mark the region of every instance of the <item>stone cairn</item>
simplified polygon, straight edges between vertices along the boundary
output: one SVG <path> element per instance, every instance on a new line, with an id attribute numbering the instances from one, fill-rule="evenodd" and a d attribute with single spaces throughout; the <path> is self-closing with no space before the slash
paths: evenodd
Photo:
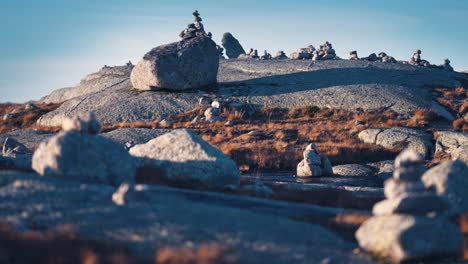
<path id="1" fill-rule="evenodd" d="M 449 71 L 453 71 L 454 70 L 452 66 L 449 64 L 451 63 L 449 59 L 448 58 L 444 60 L 442 65 L 440 66 L 441 68 Z"/>
<path id="2" fill-rule="evenodd" d="M 197 36 L 204 35 L 211 38 L 211 34 L 212 33 L 208 34 L 205 32 L 203 24 L 201 23 L 202 19 L 200 16 L 199 12 L 196 10 L 197 11 L 193 12 L 194 18 L 194 23 L 189 24 L 187 28 L 182 31 L 179 35 L 182 39 L 189 39 L 193 38 Z"/>
<path id="3" fill-rule="evenodd" d="M 270 60 L 272 59 L 272 55 L 265 50 L 264 53 L 265 54 L 261 56 L 260 59 L 261 60 Z"/>
<path id="4" fill-rule="evenodd" d="M 395 159 L 395 170 L 392 178 L 388 179 L 384 185 L 384 192 L 387 199 L 376 204 L 373 209 L 374 216 L 365 222 L 356 233 L 356 237 L 361 247 L 367 251 L 381 257 L 388 258 L 396 262 L 419 259 L 440 255 L 457 255 L 461 248 L 462 238 L 457 226 L 449 220 L 450 203 L 436 194 L 434 189 L 426 189 L 420 178 L 425 171 L 425 164 L 422 156 L 415 151 L 405 150 Z"/>
<path id="5" fill-rule="evenodd" d="M 285 51 L 280 50 L 280 52 L 279 50 L 273 58 L 276 59 L 288 59 L 287 55 L 283 52 Z"/>
<path id="6" fill-rule="evenodd" d="M 297 177 L 312 177 L 329 176 L 333 175 L 332 165 L 327 157 L 319 153 L 317 146 L 313 142 L 306 147 L 306 148 L 303 154 L 304 159 L 298 164 L 297 169 Z"/>
<path id="7" fill-rule="evenodd" d="M 207 108 L 204 113 L 205 121 L 210 122 L 222 121 L 222 117 L 220 116 L 221 112 L 221 103 L 217 100 L 215 100 L 211 102 L 211 107 Z"/>
<path id="8" fill-rule="evenodd" d="M 357 51 L 351 51 L 350 54 L 349 60 L 360 60 L 358 56 Z"/>
<path id="9" fill-rule="evenodd" d="M 309 45 L 307 48 L 303 48 L 299 49 L 291 54 L 290 58 L 294 60 L 310 60 L 308 59 L 317 60 L 332 60 L 338 58 L 335 51 L 332 46 L 331 42 L 326 41 L 326 43 L 322 45 L 321 45 L 319 49 L 316 49 L 313 45 Z"/>
<path id="10" fill-rule="evenodd" d="M 418 66 L 430 67 L 432 65 L 426 60 L 421 59 L 421 50 L 417 49 L 411 58 L 409 62 L 409 64 L 413 65 Z"/>

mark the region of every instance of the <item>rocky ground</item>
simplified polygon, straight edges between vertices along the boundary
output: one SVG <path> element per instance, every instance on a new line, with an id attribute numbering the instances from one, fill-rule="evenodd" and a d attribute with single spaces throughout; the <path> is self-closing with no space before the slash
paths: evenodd
<path id="1" fill-rule="evenodd" d="M 384 198 L 383 181 L 393 176 L 395 156 L 406 147 L 423 155 L 426 168 L 434 167 L 447 160 L 456 159 L 468 164 L 468 139 L 467 102 L 468 74 L 401 64 L 342 60 L 325 61 L 257 60 L 234 60 L 220 60 L 217 85 L 186 92 L 162 91 L 136 91 L 129 80 L 132 66 L 106 68 L 87 76 L 75 87 L 57 90 L 29 106 L 22 104 L 1 104 L 0 143 L 12 137 L 27 148 L 25 155 L 0 155 L 0 219 L 5 225 L 0 231 L 1 235 L 13 238 L 18 248 L 29 250 L 38 246 L 27 241 L 44 241 L 42 245 L 54 245 L 58 239 L 68 241 L 77 247 L 62 245 L 76 263 L 89 259 L 106 263 L 139 262 L 158 263 L 371 263 L 377 261 L 360 250 L 354 234 L 360 225 L 371 216 L 373 206 Z M 202 184 L 180 184 L 167 173 L 163 181 L 148 180 L 148 171 L 138 170 L 135 184 L 122 191 L 122 186 L 109 184 L 39 176 L 33 170 L 32 152 L 39 148 L 40 143 L 56 137 L 61 125 L 69 117 L 84 114 L 93 111 L 103 127 L 100 136 L 135 154 L 149 147 L 153 150 L 165 142 L 135 147 L 176 129 L 188 128 L 232 159 L 241 172 L 239 187 L 210 188 Z M 294 177 L 305 147 L 313 141 L 321 153 L 328 157 L 332 165 L 333 176 L 304 178 Z M 10 243 L 0 242 L 0 261 L 29 261 L 9 247 Z M 212 122 L 203 121 L 212 101 L 218 102 L 221 109 Z M 428 259 L 428 263 L 453 263 L 453 258 Z M 459 217 L 459 225 L 468 239 L 465 217 Z M 79 161 L 95 164 L 107 159 L 104 154 L 94 161 Z M 204 149 L 208 158 L 221 155 Z M 54 258 L 39 252 L 36 258 Z M 177 153 L 179 146 L 175 140 L 172 153 Z M 173 172 L 178 170 L 177 164 L 170 163 Z M 191 171 L 196 175 L 199 163 Z M 69 227 L 64 234 L 60 227 Z M 201 97 L 210 102 L 203 103 Z"/>

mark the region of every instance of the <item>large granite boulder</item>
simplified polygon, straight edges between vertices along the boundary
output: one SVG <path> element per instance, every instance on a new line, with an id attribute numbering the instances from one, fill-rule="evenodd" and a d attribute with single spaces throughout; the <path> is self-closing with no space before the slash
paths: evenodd
<path id="1" fill-rule="evenodd" d="M 461 233 L 456 225 L 444 218 L 430 218 L 398 214 L 393 215 L 375 216 L 365 222 L 359 229 L 356 234 L 360 246 L 380 257 L 387 258 L 397 263 L 405 261 L 443 255 L 459 255 L 461 251 L 462 239 Z"/>
<path id="2" fill-rule="evenodd" d="M 223 37 L 221 42 L 223 47 L 225 48 L 226 52 L 225 52 L 229 59 L 238 58 L 241 54 L 245 54 L 246 52 L 245 51 L 239 42 L 231 33 L 228 32 L 223 34 Z"/>
<path id="3" fill-rule="evenodd" d="M 157 47 L 148 52 L 138 64 L 133 69 L 130 77 L 134 88 L 141 90 L 153 90 L 164 89 L 177 90 L 194 89 L 216 83 L 219 64 L 219 58 L 218 51 L 214 42 L 208 37 L 201 35 L 196 37 Z"/>
<path id="4" fill-rule="evenodd" d="M 110 184 L 116 186 L 124 182 L 132 182 L 134 178 L 136 170 L 136 162 L 123 147 L 111 140 L 97 135 L 100 127 L 93 114 L 88 116 L 77 117 L 64 122 L 64 131 L 59 133 L 48 140 L 41 143 L 33 155 L 32 162 L 32 167 L 39 175 L 44 176 L 64 178 L 86 182 Z"/>
<path id="5" fill-rule="evenodd" d="M 385 148 L 391 149 L 401 147 L 407 148 L 415 151 L 419 153 L 424 156 L 428 156 L 430 154 L 433 147 L 432 139 L 432 135 L 422 130 L 415 129 L 402 127 L 395 127 L 387 129 L 370 129 L 364 130 L 357 135 L 364 143 L 375 144 L 379 145 Z"/>
<path id="6" fill-rule="evenodd" d="M 462 161 L 456 160 L 454 161 L 447 161 L 429 170 L 422 176 L 422 180 L 427 187 L 435 187 L 438 194 L 447 197 L 457 208 L 457 209 L 463 212 L 468 212 L 468 167 Z"/>
<path id="7" fill-rule="evenodd" d="M 189 130 L 181 129 L 167 133 L 152 140 L 145 144 L 136 145 L 130 149 L 130 154 L 136 157 L 143 158 L 141 166 L 147 169 L 154 168 L 154 177 L 161 177 L 162 180 L 178 183 L 198 183 L 206 187 L 223 187 L 229 185 L 239 185 L 240 181 L 240 173 L 234 161 Z"/>

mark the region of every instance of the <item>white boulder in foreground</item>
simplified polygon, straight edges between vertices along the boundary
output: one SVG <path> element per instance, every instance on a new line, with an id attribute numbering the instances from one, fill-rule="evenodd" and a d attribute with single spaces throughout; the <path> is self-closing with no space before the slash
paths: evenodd
<path id="1" fill-rule="evenodd" d="M 371 250 L 376 256 L 388 259 L 392 261 L 397 262 L 427 258 L 432 256 L 459 255 L 461 251 L 462 237 L 460 232 L 455 224 L 443 218 L 430 218 L 399 214 L 384 216 L 377 216 L 373 217 L 364 223 L 356 233 L 356 237 L 361 247 L 367 250 Z"/>
<path id="2" fill-rule="evenodd" d="M 64 122 L 64 132 L 61 132 L 46 141 L 41 143 L 33 155 L 32 167 L 36 172 L 42 176 L 46 176 L 64 178 L 86 182 L 101 183 L 114 185 L 118 185 L 125 181 L 133 181 L 136 170 L 136 165 L 134 160 L 123 147 L 109 139 L 96 135 L 99 131 L 99 123 L 95 120 L 93 114 L 86 117 L 77 117 Z"/>
<path id="3" fill-rule="evenodd" d="M 180 129 L 165 134 L 150 141 L 145 144 L 136 145 L 130 149 L 130 154 L 136 157 L 144 158 L 142 166 L 155 168 L 158 173 L 153 177 L 160 177 L 171 182 L 191 183 L 192 182 L 201 184 L 207 187 L 222 187 L 230 185 L 239 185 L 240 181 L 240 173 L 234 161 L 217 149 L 206 142 L 193 132 L 185 129 Z"/>

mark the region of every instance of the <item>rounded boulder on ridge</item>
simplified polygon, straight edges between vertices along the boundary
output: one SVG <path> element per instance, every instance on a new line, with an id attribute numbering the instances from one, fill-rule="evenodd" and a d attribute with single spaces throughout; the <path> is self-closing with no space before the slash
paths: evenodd
<path id="1" fill-rule="evenodd" d="M 133 87 L 139 90 L 158 90 L 162 89 L 177 90 L 194 89 L 216 83 L 219 64 L 219 57 L 216 45 L 211 39 L 205 36 L 199 36 L 192 38 L 169 44 L 156 47 L 144 55 L 143 59 L 136 65 L 132 71 L 130 76 Z"/>

